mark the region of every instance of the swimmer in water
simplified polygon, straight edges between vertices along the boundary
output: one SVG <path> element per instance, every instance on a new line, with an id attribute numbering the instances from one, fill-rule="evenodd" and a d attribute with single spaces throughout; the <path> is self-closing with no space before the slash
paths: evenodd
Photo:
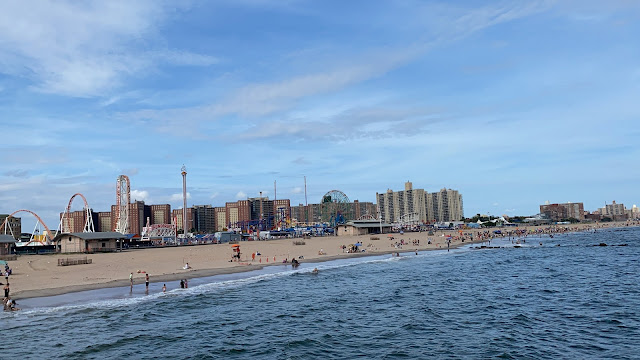
<path id="1" fill-rule="evenodd" d="M 319 271 L 317 267 L 315 268 L 314 268 L 312 272 L 313 274 L 317 274 Z"/>

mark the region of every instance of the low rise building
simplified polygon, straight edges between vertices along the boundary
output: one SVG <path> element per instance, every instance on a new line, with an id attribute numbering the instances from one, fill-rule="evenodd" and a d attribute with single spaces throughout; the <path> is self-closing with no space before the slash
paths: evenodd
<path id="1" fill-rule="evenodd" d="M 16 244 L 16 240 L 13 236 L 4 234 L 0 234 L 0 256 L 2 256 L 11 255 L 13 252 L 13 248 Z"/>
<path id="2" fill-rule="evenodd" d="M 577 203 L 562 203 L 548 204 L 540 205 L 540 213 L 552 221 L 561 221 L 573 218 L 579 220 L 584 220 L 584 207 L 582 202 Z"/>
<path id="3" fill-rule="evenodd" d="M 83 253 L 106 252 L 112 252 L 117 251 L 126 237 L 125 235 L 117 232 L 95 232 L 91 233 L 78 232 L 76 233 L 62 233 L 57 235 L 53 240 L 56 245 L 59 252 L 64 253 Z"/>

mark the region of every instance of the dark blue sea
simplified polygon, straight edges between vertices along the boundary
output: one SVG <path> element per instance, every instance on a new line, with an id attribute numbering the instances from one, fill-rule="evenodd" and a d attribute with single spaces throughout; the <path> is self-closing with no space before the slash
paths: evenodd
<path id="1" fill-rule="evenodd" d="M 153 284 L 147 296 L 143 287 L 107 289 L 46 298 L 17 300 L 23 310 L 13 313 L 0 313 L 1 336 L 0 359 L 145 359 L 160 358 L 183 359 L 458 359 L 640 359 L 640 229 L 623 228 L 528 239 L 521 248 L 515 248 L 509 240 L 492 241 L 491 245 L 505 247 L 497 249 L 461 249 L 403 254 L 398 258 L 388 255 L 339 260 L 316 264 L 303 264 L 296 271 L 282 264 L 254 272 L 191 280 L 189 290 L 176 289 L 177 284 L 167 284 L 171 290 L 162 295 L 159 284 Z M 316 265 L 320 271 L 316 276 L 310 272 Z M 605 242 L 608 246 L 593 246 Z"/>

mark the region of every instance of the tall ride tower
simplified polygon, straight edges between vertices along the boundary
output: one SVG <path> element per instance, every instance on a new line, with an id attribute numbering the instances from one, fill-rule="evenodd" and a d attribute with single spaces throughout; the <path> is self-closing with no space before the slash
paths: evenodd
<path id="1" fill-rule="evenodd" d="M 116 225 L 114 230 L 123 234 L 127 234 L 129 231 L 129 214 L 130 192 L 130 181 L 128 176 L 124 175 L 120 175 L 117 180 L 116 197 Z"/>
<path id="2" fill-rule="evenodd" d="M 183 224 L 183 234 L 187 235 L 186 234 L 188 230 L 187 225 L 188 227 L 187 216 L 187 202 L 186 181 L 186 177 L 187 173 L 186 168 L 183 163 L 183 165 L 181 169 L 181 173 L 183 180 L 183 218 L 182 216 Z"/>

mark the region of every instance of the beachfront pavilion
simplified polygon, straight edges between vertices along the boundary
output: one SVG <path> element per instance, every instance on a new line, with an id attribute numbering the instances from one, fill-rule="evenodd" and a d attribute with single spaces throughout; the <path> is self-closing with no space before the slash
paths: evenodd
<path id="1" fill-rule="evenodd" d="M 62 253 L 82 253 L 105 252 L 113 252 L 118 250 L 118 245 L 127 237 L 119 232 L 84 232 L 82 233 L 62 233 L 57 235 L 53 240 L 57 247 L 57 250 Z"/>
<path id="2" fill-rule="evenodd" d="M 15 245 L 16 241 L 13 236 L 4 234 L 0 234 L 0 256 L 10 255 L 12 254 L 12 250 Z"/>
<path id="3" fill-rule="evenodd" d="M 354 220 L 338 226 L 337 231 L 337 235 L 340 236 L 366 235 L 369 234 L 379 234 L 382 228 L 382 233 L 390 233 L 392 229 L 392 224 L 381 223 L 377 220 Z"/>

